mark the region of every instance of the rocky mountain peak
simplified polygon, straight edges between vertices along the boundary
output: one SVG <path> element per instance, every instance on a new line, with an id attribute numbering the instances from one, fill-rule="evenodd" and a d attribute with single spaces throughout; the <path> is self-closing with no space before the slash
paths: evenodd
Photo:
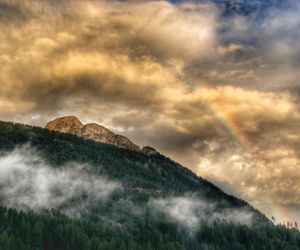
<path id="1" fill-rule="evenodd" d="M 86 139 L 91 139 L 95 141 L 114 145 L 123 148 L 136 151 L 141 151 L 140 147 L 132 142 L 126 137 L 115 133 L 108 129 L 96 123 L 92 123 L 84 125 L 77 117 L 73 116 L 67 116 L 65 117 L 61 117 L 47 123 L 46 126 L 47 129 L 56 131 L 60 132 L 73 134 Z"/>
<path id="2" fill-rule="evenodd" d="M 77 117 L 73 116 L 67 116 L 65 117 L 61 117 L 47 123 L 46 128 L 50 129 L 48 130 L 53 130 L 66 133 L 77 134 L 77 131 L 81 130 L 84 126 L 84 125 Z"/>

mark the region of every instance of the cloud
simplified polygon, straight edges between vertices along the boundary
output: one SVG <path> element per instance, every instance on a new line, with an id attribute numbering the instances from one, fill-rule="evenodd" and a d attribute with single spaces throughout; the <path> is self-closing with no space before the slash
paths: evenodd
<path id="1" fill-rule="evenodd" d="M 221 204 L 216 204 L 202 200 L 191 194 L 183 196 L 172 197 L 156 199 L 150 200 L 149 205 L 151 207 L 155 210 L 161 212 L 166 215 L 169 220 L 178 224 L 182 227 L 189 231 L 190 233 L 194 233 L 200 229 L 202 225 L 207 224 L 211 224 L 217 221 L 224 223 L 232 223 L 245 225 L 250 226 L 252 225 L 253 214 L 245 209 L 216 209 Z"/>
<path id="2" fill-rule="evenodd" d="M 2 154 L 0 158 L 0 197 L 1 203 L 9 207 L 23 210 L 30 209 L 34 210 L 49 209 L 59 209 L 73 216 L 77 216 L 94 204 L 100 202 L 105 203 L 113 192 L 121 188 L 120 184 L 114 181 L 109 180 L 102 176 L 96 176 L 89 173 L 91 167 L 71 163 L 67 166 L 56 167 L 50 166 L 44 162 L 37 152 L 28 147 L 17 148 L 11 153 Z M 80 198 L 80 202 L 75 201 Z"/>
<path id="3" fill-rule="evenodd" d="M 151 145 L 199 173 L 210 178 L 229 190 L 239 190 L 238 194 L 255 203 L 260 197 L 271 198 L 283 204 L 297 205 L 298 186 L 299 178 L 296 174 L 299 157 L 298 129 L 299 125 L 299 43 L 299 5 L 295 0 L 293 8 L 282 8 L 275 5 L 267 9 L 259 19 L 244 15 L 223 16 L 221 8 L 212 4 L 186 3 L 175 5 L 165 1 L 49 1 L 31 3 L 27 2 L 0 0 L 0 66 L 0 119 L 43 125 L 54 117 L 72 114 L 79 116 L 84 122 L 98 122 L 128 136 L 137 143 Z M 247 165 L 249 171 L 239 171 L 239 179 L 228 182 L 235 166 Z M 259 187 L 249 180 L 249 176 L 261 176 L 258 181 Z M 205 171 L 200 170 L 203 162 L 212 169 Z M 260 186 L 270 192 L 262 192 Z M 213 170 L 215 176 L 208 172 Z"/>
<path id="4" fill-rule="evenodd" d="M 166 97 L 174 95 L 183 88 L 178 78 L 184 60 L 190 60 L 194 55 L 208 57 L 215 42 L 215 24 L 213 7 L 208 5 L 185 4 L 181 6 L 175 6 L 166 2 L 119 3 L 99 2 L 87 2 L 73 2 L 70 12 L 66 14 L 62 4 L 53 5 L 47 2 L 38 3 L 32 7 L 23 3 L 17 7 L 31 13 L 30 19 L 19 24 L 9 23 L 8 28 L 4 28 L 1 33 L 4 43 L 1 63 L 5 65 L 1 70 L 1 94 L 15 100 L 29 100 L 36 104 L 34 108 L 50 111 L 64 105 L 66 100 L 76 98 L 90 98 L 99 104 L 106 102 L 118 102 L 130 106 L 135 105 L 144 106 L 163 102 Z M 39 9 L 43 9 L 45 16 L 35 15 Z M 192 23 L 199 23 L 195 27 Z M 13 90 L 18 88 L 17 93 Z M 77 13 L 78 17 L 74 18 Z"/>
<path id="5" fill-rule="evenodd" d="M 217 147 L 208 149 L 199 157 L 197 173 L 220 185 L 228 192 L 251 201 L 253 205 L 265 211 L 269 216 L 273 215 L 280 220 L 284 220 L 299 219 L 299 214 L 291 209 L 299 204 L 299 181 L 300 177 L 297 170 L 299 162 L 299 156 L 296 149 L 291 145 L 288 139 L 284 142 L 279 142 L 281 135 L 278 135 L 277 142 L 273 139 L 262 139 L 265 143 L 258 144 L 255 150 L 249 152 L 238 149 L 232 145 L 231 147 L 220 145 L 216 140 Z M 290 135 L 290 140 L 299 140 L 298 135 Z M 285 207 L 286 212 L 280 211 L 282 207 Z M 274 146 L 267 145 L 273 143 Z"/>

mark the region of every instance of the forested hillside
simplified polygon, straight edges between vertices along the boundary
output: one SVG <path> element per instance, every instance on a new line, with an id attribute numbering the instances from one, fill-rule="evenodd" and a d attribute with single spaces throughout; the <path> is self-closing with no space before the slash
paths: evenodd
<path id="1" fill-rule="evenodd" d="M 197 176 L 187 169 L 160 154 L 149 155 L 87 140 L 71 135 L 55 132 L 40 128 L 4 122 L 0 122 L 0 165 L 0 203 L 0 249 L 94 249 L 208 249 L 212 250 L 251 249 L 300 249 L 300 233 L 295 230 L 288 230 L 281 226 L 275 226 L 261 213 L 244 201 L 228 195 L 208 181 Z M 49 186 L 40 187 L 41 178 Z M 34 188 L 39 188 L 35 194 Z"/>
<path id="2" fill-rule="evenodd" d="M 221 190 L 206 180 L 197 176 L 191 171 L 160 154 L 151 155 L 147 155 L 143 153 L 119 148 L 108 144 L 98 143 L 91 140 L 85 140 L 76 136 L 47 130 L 37 127 L 33 127 L 17 124 L 0 122 L 0 151 L 12 151 L 15 147 L 29 143 L 34 148 L 39 150 L 44 158 L 50 163 L 58 167 L 63 165 L 68 162 L 88 163 L 92 165 L 94 173 L 99 175 L 103 174 L 107 175 L 111 178 L 121 181 L 124 187 L 131 189 L 143 189 L 147 191 L 155 191 L 176 193 L 195 192 L 207 199 L 212 200 L 223 200 L 227 202 L 229 206 L 249 206 L 246 202 L 226 194 Z"/>

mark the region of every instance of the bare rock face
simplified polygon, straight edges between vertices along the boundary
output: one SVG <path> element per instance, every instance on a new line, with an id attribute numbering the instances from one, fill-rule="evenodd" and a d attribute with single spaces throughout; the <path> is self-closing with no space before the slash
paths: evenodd
<path id="1" fill-rule="evenodd" d="M 77 117 L 73 116 L 69 116 L 65 117 L 61 117 L 47 123 L 46 127 L 50 130 L 58 131 L 60 132 L 73 134 L 87 139 L 91 139 L 95 141 L 114 145 L 123 148 L 136 151 L 140 151 L 140 147 L 136 145 L 132 142 L 126 137 L 121 135 L 116 134 L 108 129 L 102 126 L 95 123 L 88 124 L 84 125 Z"/>
<path id="2" fill-rule="evenodd" d="M 53 130 L 61 132 L 73 134 L 77 135 L 78 133 L 84 126 L 78 118 L 74 116 L 68 116 L 66 117 L 58 118 L 54 120 L 47 123 L 46 128 L 50 129 L 48 130 Z"/>

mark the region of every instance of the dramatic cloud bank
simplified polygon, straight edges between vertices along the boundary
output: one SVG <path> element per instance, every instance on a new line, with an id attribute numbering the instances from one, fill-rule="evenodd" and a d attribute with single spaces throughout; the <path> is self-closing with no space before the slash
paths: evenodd
<path id="1" fill-rule="evenodd" d="M 300 205 L 299 171 L 300 125 L 299 97 L 300 61 L 300 21 L 298 1 L 289 1 L 291 8 L 282 8 L 282 5 L 271 4 L 261 17 L 234 14 L 224 17 L 222 8 L 208 1 L 204 3 L 188 2 L 175 5 L 165 1 L 18 1 L 0 0 L 0 119 L 41 125 L 56 116 L 74 114 L 86 122 L 96 121 L 128 136 L 137 143 L 151 145 L 225 188 L 254 203 L 270 215 L 280 216 L 286 220 L 287 215 L 273 211 L 274 207 L 294 208 L 295 212 Z"/>
<path id="2" fill-rule="evenodd" d="M 23 147 L 15 150 L 11 153 L 0 156 L 0 202 L 6 206 L 22 210 L 30 209 L 35 210 L 59 208 L 71 215 L 76 216 L 92 205 L 98 203 L 105 202 L 114 191 L 120 189 L 120 185 L 116 182 L 111 181 L 101 176 L 92 175 L 88 173 L 88 166 L 81 166 L 77 164 L 71 164 L 68 166 L 55 167 L 47 165 L 38 155 L 35 151 L 27 147 Z M 80 199 L 80 202 L 76 202 L 76 199 Z"/>

